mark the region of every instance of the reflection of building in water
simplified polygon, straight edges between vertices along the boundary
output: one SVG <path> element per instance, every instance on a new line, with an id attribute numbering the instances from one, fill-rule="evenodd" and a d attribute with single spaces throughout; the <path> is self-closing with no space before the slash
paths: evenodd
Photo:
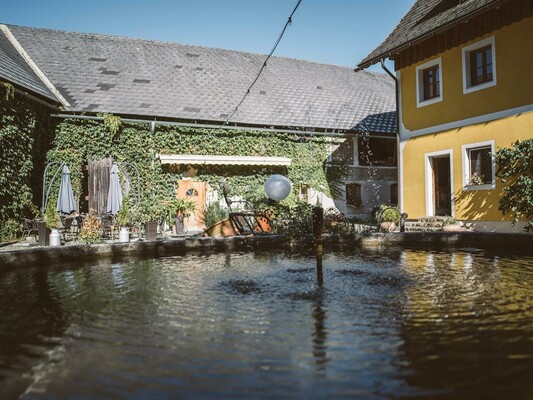
<path id="1" fill-rule="evenodd" d="M 477 253 L 429 253 L 414 251 L 405 251 L 402 260 L 402 268 L 413 280 L 413 284 L 407 286 L 405 292 L 405 321 L 401 328 L 401 338 L 400 357 L 407 367 L 404 378 L 410 385 L 438 393 L 442 391 L 453 397 L 516 397 L 528 392 L 528 377 L 532 371 L 530 360 L 530 338 L 533 334 L 533 300 L 530 295 L 533 290 L 532 280 L 523 280 L 532 274 L 513 261 L 507 260 L 504 267 L 498 258 L 488 259 Z M 497 381 L 503 384 L 499 387 L 492 384 Z M 499 392 L 505 388 L 509 393 Z"/>

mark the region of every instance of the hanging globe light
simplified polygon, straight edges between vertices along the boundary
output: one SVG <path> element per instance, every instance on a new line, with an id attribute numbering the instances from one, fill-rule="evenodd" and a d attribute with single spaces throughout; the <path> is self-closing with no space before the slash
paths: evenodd
<path id="1" fill-rule="evenodd" d="M 280 201 L 286 198 L 290 193 L 292 185 L 290 181 L 284 175 L 274 174 L 267 179 L 265 183 L 265 190 L 268 197 L 272 200 L 276 201 Z"/>

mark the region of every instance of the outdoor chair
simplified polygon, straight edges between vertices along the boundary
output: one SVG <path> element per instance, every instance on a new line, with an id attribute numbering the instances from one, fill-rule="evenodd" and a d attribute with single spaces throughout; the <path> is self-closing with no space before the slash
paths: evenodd
<path id="1" fill-rule="evenodd" d="M 66 241 L 68 235 L 69 237 L 71 233 L 71 229 L 74 218 L 61 216 L 60 218 L 62 226 L 62 228 L 60 228 L 60 233 L 62 236 L 64 241 Z"/>
<path id="2" fill-rule="evenodd" d="M 102 215 L 100 218 L 101 222 L 102 236 L 105 238 L 114 239 L 114 230 L 115 226 L 114 219 L 112 215 Z"/>
<path id="3" fill-rule="evenodd" d="M 250 203 L 244 200 L 231 200 L 229 197 L 228 190 L 224 182 L 220 184 L 229 212 L 229 218 L 236 231 L 241 235 L 247 235 L 270 232 L 270 220 L 271 220 L 267 214 L 254 210 Z"/>
<path id="4" fill-rule="evenodd" d="M 36 238 L 38 231 L 35 221 L 23 217 L 22 222 L 23 231 L 22 234 L 22 238 L 25 239 L 31 235 L 33 234 Z"/>

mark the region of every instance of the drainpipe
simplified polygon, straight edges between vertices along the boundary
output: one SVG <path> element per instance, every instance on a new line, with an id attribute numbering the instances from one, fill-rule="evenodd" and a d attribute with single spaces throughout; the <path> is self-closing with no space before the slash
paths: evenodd
<path id="1" fill-rule="evenodd" d="M 396 118 L 397 140 L 397 161 L 398 165 L 397 170 L 397 182 L 400 183 L 400 174 L 401 172 L 399 167 L 400 161 L 400 113 L 400 103 L 399 88 L 399 84 L 398 80 L 394 74 L 385 66 L 384 57 L 380 61 L 382 69 L 394 80 L 395 84 L 396 111 Z M 398 186 L 398 203 L 400 199 L 400 190 L 402 189 Z M 399 203 L 398 206 L 402 206 Z"/>
<path id="2" fill-rule="evenodd" d="M 396 107 L 396 125 L 397 131 L 398 137 L 400 132 L 399 125 L 400 127 L 399 120 L 399 87 L 398 80 L 396 77 L 385 65 L 385 64 L 383 57 L 380 61 L 382 69 L 394 80 L 395 84 Z"/>

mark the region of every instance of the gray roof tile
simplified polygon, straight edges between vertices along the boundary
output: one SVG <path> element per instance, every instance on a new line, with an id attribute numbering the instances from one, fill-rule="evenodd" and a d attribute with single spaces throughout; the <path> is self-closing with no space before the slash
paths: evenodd
<path id="1" fill-rule="evenodd" d="M 0 31 L 0 78 L 44 97 L 58 104 L 58 101 L 32 69 L 26 62 L 2 31 Z"/>
<path id="2" fill-rule="evenodd" d="M 411 8 L 398 24 L 389 36 L 374 50 L 364 59 L 359 63 L 359 67 L 366 67 L 373 63 L 377 62 L 381 57 L 386 57 L 397 48 L 406 44 L 417 40 L 434 30 L 447 24 L 455 21 L 470 14 L 501 0 L 417 0 Z"/>
<path id="3" fill-rule="evenodd" d="M 222 123 L 240 101 L 265 60 L 264 55 L 162 42 L 94 34 L 87 34 L 14 26 L 8 26 L 13 34 L 53 84 L 64 89 L 73 101 L 70 112 L 87 111 L 132 114 Z M 249 95 L 232 118 L 231 123 L 267 126 L 319 128 L 343 130 L 356 129 L 367 126 L 376 132 L 395 133 L 395 95 L 394 82 L 385 74 L 362 71 L 355 74 L 351 68 L 328 65 L 281 57 L 272 57 Z M 118 74 L 102 74 L 103 71 L 114 71 Z M 141 108 L 139 104 L 151 104 Z"/>

